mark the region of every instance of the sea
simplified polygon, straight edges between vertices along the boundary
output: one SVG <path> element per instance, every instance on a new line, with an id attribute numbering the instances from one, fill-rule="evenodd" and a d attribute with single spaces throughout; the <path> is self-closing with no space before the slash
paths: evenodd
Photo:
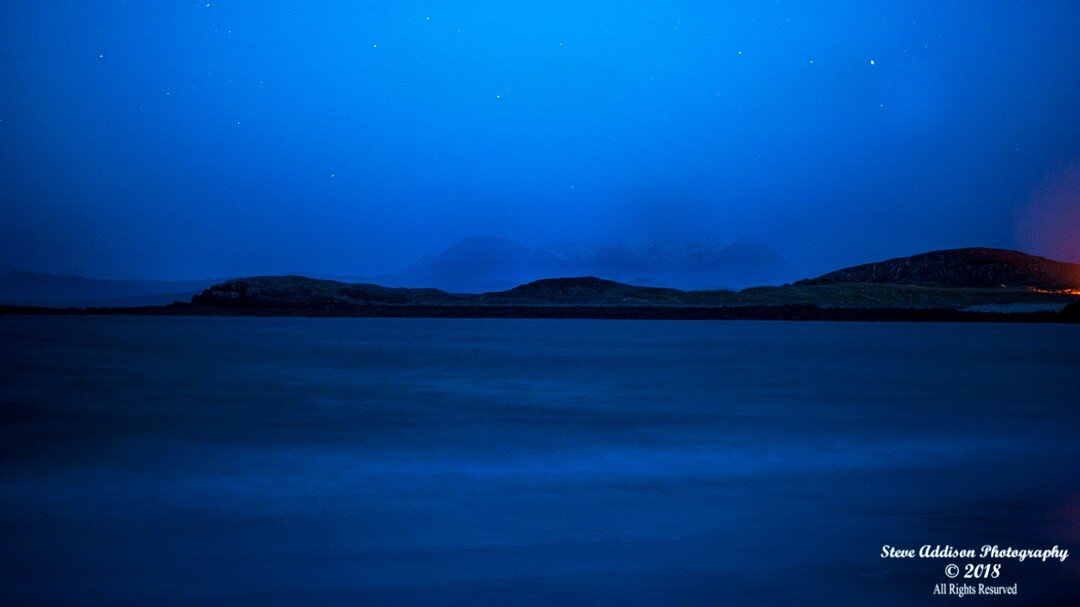
<path id="1" fill-rule="evenodd" d="M 457 319 L 373 319 L 0 316 L 0 605 L 944 605 L 1080 605 L 1080 325 L 1001 324 Z M 885 558 L 886 548 L 965 550 L 985 547 L 1071 550 L 1067 559 Z M 1016 587 L 1016 596 L 940 596 L 947 584 Z M 968 564 L 1000 565 L 995 577 L 966 578 Z"/>

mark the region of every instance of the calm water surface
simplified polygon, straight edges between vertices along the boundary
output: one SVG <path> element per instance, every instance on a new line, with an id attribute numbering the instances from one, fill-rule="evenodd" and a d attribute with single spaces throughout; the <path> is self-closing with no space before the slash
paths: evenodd
<path id="1" fill-rule="evenodd" d="M 1020 600 L 964 598 L 964 604 L 1080 605 L 1080 327 L 1024 325 L 369 319 L 295 319 L 0 317 L 0 604 L 221 605 L 604 603 L 608 604 L 889 605 L 949 604 L 959 599 L 930 596 L 947 562 L 880 560 L 881 545 L 1068 546 L 1075 554 L 1065 563 L 1005 563 L 1003 581 L 1020 583 Z"/>

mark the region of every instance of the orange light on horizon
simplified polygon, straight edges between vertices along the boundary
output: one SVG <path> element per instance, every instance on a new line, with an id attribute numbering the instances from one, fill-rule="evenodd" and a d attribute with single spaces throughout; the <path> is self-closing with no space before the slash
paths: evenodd
<path id="1" fill-rule="evenodd" d="M 1029 291 L 1037 293 L 1062 295 L 1061 294 L 1075 295 L 1080 296 L 1080 288 L 1072 289 L 1044 289 L 1028 286 L 1030 287 L 1026 287 Z"/>

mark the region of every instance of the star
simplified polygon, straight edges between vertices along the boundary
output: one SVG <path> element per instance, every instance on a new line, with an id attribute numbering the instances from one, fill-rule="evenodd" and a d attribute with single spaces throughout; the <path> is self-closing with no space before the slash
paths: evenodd
<path id="1" fill-rule="evenodd" d="M 870 65 L 876 65 L 876 61 L 873 59 L 872 58 L 869 62 Z"/>

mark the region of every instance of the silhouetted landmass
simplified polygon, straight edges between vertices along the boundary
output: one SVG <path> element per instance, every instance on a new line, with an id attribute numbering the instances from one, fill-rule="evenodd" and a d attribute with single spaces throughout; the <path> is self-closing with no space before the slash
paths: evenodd
<path id="1" fill-rule="evenodd" d="M 192 299 L 192 305 L 210 307 L 265 307 L 269 308 L 292 307 L 317 309 L 322 308 L 345 308 L 369 305 L 373 303 L 402 305 L 407 304 L 438 304 L 459 302 L 462 296 L 455 295 L 436 289 L 394 288 L 371 284 L 353 284 L 336 281 L 295 276 L 262 276 L 229 280 L 210 287 Z"/>
<path id="2" fill-rule="evenodd" d="M 1048 290 L 1080 289 L 1080 265 L 1056 261 L 1016 251 L 985 248 L 965 248 L 937 251 L 851 267 L 831 272 L 816 278 L 799 281 L 795 285 L 818 285 L 844 283 L 863 283 L 896 284 L 951 288 L 1027 287 Z"/>
<path id="3" fill-rule="evenodd" d="M 880 263 L 896 270 L 853 268 L 792 285 L 737 290 L 693 291 L 633 285 L 592 277 L 542 279 L 502 291 L 474 294 L 451 293 L 437 289 L 392 288 L 373 284 L 352 283 L 295 276 L 263 276 L 230 280 L 211 286 L 186 303 L 130 308 L 53 309 L 25 307 L 0 307 L 3 313 L 155 314 L 285 316 L 596 318 L 656 319 L 753 319 L 1077 322 L 1079 297 L 1073 292 L 1049 291 L 1046 287 L 1062 268 L 1078 267 L 1013 252 L 982 249 L 934 253 Z M 1038 286 L 944 286 L 880 282 L 891 270 L 898 280 L 913 280 L 912 275 L 928 282 L 951 280 L 961 284 L 979 284 L 992 266 L 994 277 L 1014 277 L 1017 285 L 1039 278 Z M 825 278 L 835 274 L 849 279 L 866 278 L 863 282 L 828 283 Z M 971 268 L 954 262 L 959 259 L 970 259 Z M 1075 289 L 1080 281 L 1072 282 L 1062 289 Z"/>
<path id="4" fill-rule="evenodd" d="M 1068 294 L 1042 292 L 1019 288 L 952 289 L 903 285 L 863 284 L 811 285 L 788 285 L 777 287 L 761 287 L 737 291 L 683 291 L 675 289 L 635 286 L 592 277 L 547 279 L 536 281 L 507 290 L 480 294 L 454 294 L 434 289 L 389 288 L 368 284 L 353 284 L 294 276 L 260 277 L 231 280 L 209 288 L 191 300 L 194 306 L 226 308 L 269 308 L 346 309 L 363 306 L 380 305 L 557 306 L 656 306 L 705 307 L 788 305 L 812 305 L 834 307 L 865 307 L 960 308 L 991 304 L 1037 303 L 1059 308 L 1078 298 Z"/>

